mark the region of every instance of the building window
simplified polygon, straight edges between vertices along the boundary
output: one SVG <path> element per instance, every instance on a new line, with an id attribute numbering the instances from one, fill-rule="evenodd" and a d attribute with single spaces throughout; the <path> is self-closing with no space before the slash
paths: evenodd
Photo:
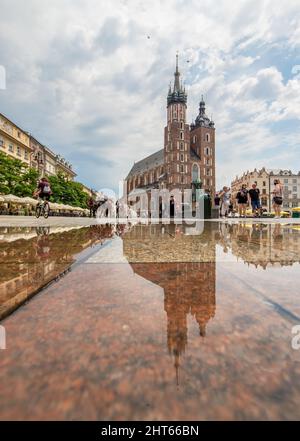
<path id="1" fill-rule="evenodd" d="M 296 192 L 297 192 L 297 186 L 293 186 L 293 191 Z"/>
<path id="2" fill-rule="evenodd" d="M 288 184 L 289 180 L 288 179 L 284 179 L 284 183 L 287 184 Z"/>
<path id="3" fill-rule="evenodd" d="M 210 169 L 207 169 L 206 171 L 206 175 L 209 176 L 210 176 Z"/>
<path id="4" fill-rule="evenodd" d="M 180 150 L 184 150 L 184 144 L 182 141 L 180 144 Z"/>
<path id="5" fill-rule="evenodd" d="M 180 133 L 180 139 L 183 140 L 184 138 L 182 130 Z"/>
<path id="6" fill-rule="evenodd" d="M 1 137 L 0 140 L 0 146 L 4 148 L 4 141 Z"/>
<path id="7" fill-rule="evenodd" d="M 181 164 L 180 167 L 180 172 L 183 173 L 184 173 L 184 165 Z"/>
<path id="8" fill-rule="evenodd" d="M 18 138 L 21 138 L 21 132 L 19 130 L 17 133 Z"/>
<path id="9" fill-rule="evenodd" d="M 297 199 L 297 194 L 293 194 L 293 198 L 296 199 Z"/>
<path id="10" fill-rule="evenodd" d="M 206 135 L 206 142 L 210 142 L 210 135 L 208 132 Z"/>
<path id="11" fill-rule="evenodd" d="M 181 129 L 182 131 L 184 127 L 183 126 L 183 122 L 181 122 Z"/>
<path id="12" fill-rule="evenodd" d="M 183 162 L 184 162 L 184 156 L 182 153 L 180 156 L 180 161 Z"/>
<path id="13" fill-rule="evenodd" d="M 182 174 L 181 179 L 181 183 L 184 184 L 185 182 L 184 176 Z"/>
<path id="14" fill-rule="evenodd" d="M 266 189 L 263 189 L 262 192 L 262 194 L 266 194 Z"/>
<path id="15" fill-rule="evenodd" d="M 199 166 L 197 164 L 193 164 L 192 171 L 192 181 L 195 182 L 195 181 L 199 180 Z"/>
<path id="16" fill-rule="evenodd" d="M 266 184 L 266 181 L 263 181 L 263 185 L 265 188 Z"/>
<path id="17" fill-rule="evenodd" d="M 9 144 L 9 151 L 12 152 L 14 151 L 14 149 L 12 144 Z"/>
<path id="18" fill-rule="evenodd" d="M 208 147 L 205 148 L 205 153 L 206 155 L 210 155 L 210 148 Z"/>
<path id="19" fill-rule="evenodd" d="M 297 184 L 297 179 L 293 179 L 293 184 Z"/>
<path id="20" fill-rule="evenodd" d="M 196 143 L 197 139 L 197 137 L 195 134 L 193 137 L 193 143 Z"/>
<path id="21" fill-rule="evenodd" d="M 28 153 L 25 149 L 24 156 L 24 157 L 27 161 L 28 159 Z"/>

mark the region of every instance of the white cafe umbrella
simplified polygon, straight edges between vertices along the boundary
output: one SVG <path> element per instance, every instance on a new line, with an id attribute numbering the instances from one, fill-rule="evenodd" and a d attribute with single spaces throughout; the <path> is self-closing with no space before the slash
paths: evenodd
<path id="1" fill-rule="evenodd" d="M 5 202 L 9 202 L 22 204 L 22 198 L 19 197 L 11 194 L 7 194 L 9 195 L 4 195 L 3 197 Z"/>

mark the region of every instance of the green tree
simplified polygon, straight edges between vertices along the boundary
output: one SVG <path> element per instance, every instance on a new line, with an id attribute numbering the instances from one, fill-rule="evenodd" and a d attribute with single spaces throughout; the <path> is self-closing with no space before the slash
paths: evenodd
<path id="1" fill-rule="evenodd" d="M 54 202 L 66 204 L 79 207 L 86 208 L 87 206 L 88 195 L 83 191 L 83 187 L 80 183 L 72 181 L 67 181 L 65 177 L 61 172 L 57 175 L 49 177 L 49 181 L 51 186 L 52 192 L 51 200 Z"/>
<path id="2" fill-rule="evenodd" d="M 35 190 L 38 177 L 38 171 L 32 168 L 30 168 L 19 160 L 10 157 L 1 152 L 0 153 L 0 194 L 13 194 L 20 197 L 31 196 Z M 79 182 L 67 181 L 65 177 L 61 172 L 57 175 L 49 177 L 49 181 L 51 186 L 52 192 L 51 200 L 54 202 L 61 203 L 86 208 L 87 206 L 88 195 L 83 190 L 83 186 Z"/>
<path id="3" fill-rule="evenodd" d="M 10 157 L 6 155 L 2 152 L 0 152 L 0 193 L 4 194 L 8 194 L 10 193 L 20 197 L 27 196 L 31 196 L 36 186 L 36 182 L 38 178 L 38 172 L 34 169 L 30 168 L 19 160 Z"/>

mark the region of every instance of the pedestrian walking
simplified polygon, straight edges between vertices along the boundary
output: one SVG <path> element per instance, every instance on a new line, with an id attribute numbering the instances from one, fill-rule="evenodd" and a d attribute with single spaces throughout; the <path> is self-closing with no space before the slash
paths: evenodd
<path id="1" fill-rule="evenodd" d="M 258 217 L 259 216 L 262 214 L 261 211 L 260 192 L 259 188 L 257 188 L 257 184 L 255 183 L 253 183 L 251 188 L 248 193 L 249 197 L 249 201 L 251 204 L 253 214 Z"/>
<path id="2" fill-rule="evenodd" d="M 223 189 L 220 194 L 221 206 L 221 217 L 227 217 L 229 213 L 229 209 L 231 201 L 230 187 L 224 186 Z"/>
<path id="3" fill-rule="evenodd" d="M 246 211 L 248 204 L 248 192 L 246 184 L 243 184 L 241 188 L 238 192 L 236 196 L 237 202 L 238 202 L 238 206 L 239 216 L 242 217 L 246 217 Z"/>
<path id="4" fill-rule="evenodd" d="M 274 181 L 273 198 L 273 207 L 275 214 L 275 218 L 280 218 L 281 216 L 281 207 L 283 203 L 283 187 L 279 179 L 275 179 Z"/>

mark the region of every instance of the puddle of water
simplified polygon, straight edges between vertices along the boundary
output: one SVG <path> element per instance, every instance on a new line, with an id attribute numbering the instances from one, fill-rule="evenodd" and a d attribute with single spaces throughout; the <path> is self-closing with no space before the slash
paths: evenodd
<path id="1" fill-rule="evenodd" d="M 100 226 L 66 231 L 36 233 L 35 229 L 1 231 L 0 257 L 1 261 L 0 298 L 4 303 L 26 290 L 26 295 L 77 262 L 72 271 L 2 322 L 7 329 L 8 341 L 0 367 L 6 379 L 0 399 L 0 418 L 53 419 L 294 419 L 300 418 L 300 354 L 291 348 L 291 327 L 300 323 L 300 294 L 297 281 L 300 274 L 300 232 L 296 225 L 265 224 L 249 225 L 243 222 L 233 225 L 215 222 L 191 227 L 171 225 Z M 10 393 L 12 386 L 18 390 L 13 398 Z M 92 255 L 86 251 L 94 246 Z"/>

